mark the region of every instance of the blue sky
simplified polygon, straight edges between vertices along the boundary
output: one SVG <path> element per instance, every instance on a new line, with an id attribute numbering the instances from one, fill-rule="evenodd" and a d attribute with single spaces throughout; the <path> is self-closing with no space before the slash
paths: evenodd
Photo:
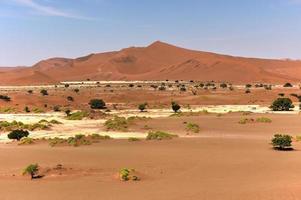
<path id="1" fill-rule="evenodd" d="M 115 50 L 130 46 L 145 46 L 154 41 L 159 40 L 180 46 L 193 49 L 241 56 L 271 58 L 286 58 L 301 59 L 301 0 L 0 0 L 0 66 L 31 65 L 40 60 L 52 57 L 76 57 L 91 53 Z"/>

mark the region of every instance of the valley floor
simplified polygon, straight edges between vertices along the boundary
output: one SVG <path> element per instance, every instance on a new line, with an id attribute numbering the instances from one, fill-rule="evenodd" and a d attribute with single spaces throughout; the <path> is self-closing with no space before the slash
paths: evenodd
<path id="1" fill-rule="evenodd" d="M 243 139 L 239 138 L 209 138 L 177 139 L 168 141 L 152 142 L 146 141 L 131 143 L 125 140 L 115 140 L 103 142 L 92 146 L 76 148 L 65 147 L 53 148 L 43 145 L 15 147 L 17 146 L 1 146 L 0 156 L 2 161 L 0 168 L 0 177 L 1 199 L 8 200 L 36 200 L 40 199 L 47 200 L 60 200 L 69 199 L 80 200 L 87 199 L 138 200 L 142 199 L 151 200 L 180 200 L 184 199 L 199 200 L 207 199 L 214 200 L 222 199 L 227 200 L 281 199 L 286 200 L 301 198 L 300 192 L 301 182 L 301 159 L 301 145 L 297 144 L 295 151 L 287 152 L 280 152 L 272 150 L 269 145 L 269 137 L 260 139 L 256 138 Z M 27 177 L 19 177 L 21 167 L 38 161 L 41 166 L 54 166 L 59 163 L 84 173 L 49 177 L 32 181 Z M 115 177 L 118 170 L 124 167 L 135 168 L 141 175 L 141 181 L 135 182 L 121 182 Z"/>
<path id="2" fill-rule="evenodd" d="M 8 200 L 54 200 L 62 200 L 67 199 L 82 200 L 86 199 L 127 200 L 153 199 L 160 200 L 176 200 L 189 199 L 194 200 L 217 199 L 232 200 L 277 199 L 281 200 L 300 199 L 301 175 L 301 144 L 294 140 L 294 151 L 276 151 L 271 148 L 270 141 L 273 135 L 277 133 L 286 133 L 295 136 L 301 133 L 300 122 L 301 116 L 294 114 L 256 114 L 231 113 L 223 115 L 205 114 L 197 116 L 190 116 L 155 118 L 146 122 L 139 122 L 130 128 L 135 131 L 142 131 L 145 123 L 153 129 L 175 133 L 183 137 L 161 141 L 148 141 L 144 140 L 133 142 L 123 139 L 104 140 L 89 146 L 72 147 L 68 146 L 52 147 L 45 143 L 21 146 L 15 143 L 5 144 L 0 144 L 0 183 L 1 199 Z M 22 169 L 30 163 L 37 163 L 42 167 L 54 168 L 57 164 L 61 164 L 68 169 L 60 174 L 46 176 L 42 179 L 32 180 L 26 176 L 21 176 Z M 142 181 L 132 182 L 123 182 L 118 179 L 118 173 L 120 168 L 135 168 Z M 261 117 L 272 119 L 271 123 L 251 123 L 241 124 L 237 123 L 243 118 L 256 119 Z M 187 135 L 185 128 L 186 122 L 192 122 L 200 125 L 200 133 L 191 134 Z"/>

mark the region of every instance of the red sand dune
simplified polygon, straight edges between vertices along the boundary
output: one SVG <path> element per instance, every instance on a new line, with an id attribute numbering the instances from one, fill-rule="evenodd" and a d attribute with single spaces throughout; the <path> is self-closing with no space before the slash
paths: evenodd
<path id="1" fill-rule="evenodd" d="M 288 82 L 298 82 L 301 78 L 301 61 L 259 59 L 228 56 L 205 52 L 189 50 L 181 48 L 161 42 L 156 42 L 147 47 L 133 47 L 114 52 L 91 54 L 87 56 L 74 59 L 58 58 L 54 58 L 42 61 L 31 67 L 25 68 L 17 68 L 12 70 L 0 69 L 0 85 L 46 84 L 51 83 L 56 83 L 60 81 L 77 81 L 89 79 L 92 80 L 171 80 L 195 80 L 208 81 L 212 80 L 219 81 L 227 81 L 235 83 L 260 82 L 279 83 Z"/>

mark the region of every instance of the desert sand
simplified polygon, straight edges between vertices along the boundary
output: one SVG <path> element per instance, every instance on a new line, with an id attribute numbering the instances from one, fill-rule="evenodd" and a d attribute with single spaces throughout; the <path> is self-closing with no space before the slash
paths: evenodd
<path id="1" fill-rule="evenodd" d="M 301 184 L 299 172 L 301 167 L 300 156 L 301 144 L 294 142 L 295 151 L 281 152 L 273 150 L 269 144 L 273 133 L 289 133 L 295 135 L 300 134 L 300 116 L 292 114 L 283 115 L 269 114 L 251 114 L 247 116 L 255 118 L 264 116 L 273 119 L 271 124 L 247 124 L 243 125 L 236 123 L 244 116 L 240 113 L 232 113 L 218 117 L 214 114 L 210 114 L 191 117 L 169 117 L 150 120 L 148 125 L 153 128 L 172 132 L 182 135 L 186 135 L 183 122 L 194 122 L 200 124 L 201 132 L 193 137 L 182 137 L 166 141 L 148 141 L 130 142 L 118 139 L 104 141 L 90 146 L 76 147 L 50 147 L 46 144 L 38 144 L 27 146 L 21 146 L 14 144 L 1 144 L 0 159 L 5 160 L 0 167 L 0 178 L 1 198 L 18 200 L 53 199 L 117 199 L 215 199 L 301 199 L 299 189 Z M 51 168 L 61 163 L 66 169 L 59 174 L 53 174 L 38 180 L 31 180 L 20 175 L 23 166 L 38 162 L 41 166 Z M 140 182 L 121 182 L 115 177 L 119 169 L 124 167 L 135 168 L 142 178 Z M 142 123 L 134 127 L 137 131 Z"/>

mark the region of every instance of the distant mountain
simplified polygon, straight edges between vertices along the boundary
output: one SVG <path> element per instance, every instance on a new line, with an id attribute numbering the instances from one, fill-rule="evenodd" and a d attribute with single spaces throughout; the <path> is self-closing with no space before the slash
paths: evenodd
<path id="1" fill-rule="evenodd" d="M 243 83 L 266 82 L 272 83 L 297 82 L 301 81 L 301 61 L 261 59 L 252 58 L 236 57 L 186 49 L 158 41 L 146 47 L 132 47 L 113 52 L 91 54 L 86 56 L 74 59 L 60 58 L 52 58 L 47 60 L 43 60 L 31 67 L 11 68 L 0 69 L 0 85 L 48 84 L 63 81 L 102 80 L 192 80 L 208 81 L 212 80 L 219 81 L 226 81 L 236 83 Z"/>

